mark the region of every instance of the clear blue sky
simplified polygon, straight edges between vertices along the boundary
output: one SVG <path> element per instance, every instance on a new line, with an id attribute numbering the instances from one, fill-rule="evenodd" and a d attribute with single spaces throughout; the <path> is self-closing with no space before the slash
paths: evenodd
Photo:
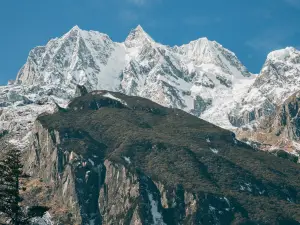
<path id="1" fill-rule="evenodd" d="M 300 0 L 211 0 L 207 1 L 193 0 L 88 0 L 0 0 L 0 26 L 1 30 L 0 41 L 0 84 L 6 84 L 8 79 L 14 79 L 21 66 L 25 63 L 28 53 L 34 46 L 46 44 L 49 39 L 63 35 L 76 24 L 82 29 L 99 31 L 107 34 L 115 41 L 123 41 L 131 29 L 140 24 L 156 41 L 170 45 L 179 45 L 204 36 L 217 41 L 227 48 L 233 51 L 251 72 L 258 73 L 268 52 L 272 50 L 289 46 L 300 47 Z"/>

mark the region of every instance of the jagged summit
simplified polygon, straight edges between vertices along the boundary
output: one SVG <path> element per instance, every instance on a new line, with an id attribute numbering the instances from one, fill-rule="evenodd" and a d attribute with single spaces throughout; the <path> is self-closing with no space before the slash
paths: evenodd
<path id="1" fill-rule="evenodd" d="M 78 25 L 74 25 L 74 28 L 73 26 L 71 30 L 81 30 L 79 26 Z"/>
<path id="2" fill-rule="evenodd" d="M 192 41 L 188 44 L 181 47 L 186 55 L 196 61 L 197 65 L 213 63 L 221 63 L 218 57 L 220 53 L 214 46 L 214 42 L 210 41 L 206 38 L 201 38 L 194 41 Z"/>
<path id="3" fill-rule="evenodd" d="M 57 89 L 65 91 L 58 98 L 63 99 L 69 99 L 75 95 L 77 85 L 84 85 L 88 91 L 103 89 L 148 98 L 162 105 L 175 108 L 179 108 L 222 127 L 231 129 L 248 123 L 272 112 L 276 105 L 281 99 L 280 95 L 287 97 L 298 88 L 297 78 L 299 58 L 294 48 L 289 48 L 272 53 L 270 55 L 288 55 L 288 60 L 285 56 L 280 60 L 267 60 L 259 76 L 254 77 L 240 61 L 235 54 L 215 41 L 211 41 L 206 38 L 201 38 L 181 46 L 170 47 L 156 42 L 139 25 L 131 31 L 123 43 L 113 42 L 107 35 L 94 31 L 81 30 L 78 26 L 74 26 L 69 32 L 62 37 L 53 39 L 44 46 L 37 47 L 31 51 L 27 61 L 18 74 L 15 84 L 21 83 L 27 87 L 32 85 L 40 89 L 55 89 L 52 94 L 57 96 Z M 25 97 L 29 94 L 38 94 L 33 91 L 25 91 Z M 28 97 L 35 103 L 36 98 Z"/>
<path id="4" fill-rule="evenodd" d="M 75 32 L 78 33 L 76 32 L 80 33 L 78 32 L 83 31 L 78 27 L 80 26 L 76 25 L 70 29 L 69 32 L 68 31 L 65 35 Z"/>
<path id="5" fill-rule="evenodd" d="M 274 51 L 268 54 L 268 56 L 259 74 L 256 78 L 254 83 L 250 87 L 247 94 L 243 97 L 241 102 L 239 102 L 234 110 L 240 115 L 239 121 L 243 121 L 243 124 L 246 124 L 257 121 L 261 118 L 272 116 L 276 112 L 276 107 L 282 104 L 290 96 L 299 91 L 300 83 L 300 51 L 292 47 L 288 47 L 284 49 Z"/>
<path id="6" fill-rule="evenodd" d="M 149 43 L 154 43 L 154 41 L 150 36 L 149 34 L 145 32 L 141 25 L 138 25 L 135 29 L 131 30 L 129 34 L 124 43 L 125 43 L 126 47 L 135 47 Z"/>
<path id="7" fill-rule="evenodd" d="M 288 48 L 273 51 L 267 55 L 267 60 L 278 60 L 286 62 L 287 60 L 297 58 L 299 59 L 300 57 L 300 51 L 293 47 L 286 47 Z M 293 62 L 297 63 L 296 61 Z M 300 63 L 300 61 L 297 62 Z"/>
<path id="8" fill-rule="evenodd" d="M 138 25 L 137 26 L 134 30 L 141 31 L 139 32 L 144 32 L 144 30 L 140 24 Z"/>
<path id="9" fill-rule="evenodd" d="M 51 40 L 46 46 L 36 48 L 32 50 L 26 63 L 17 76 L 17 82 L 26 85 L 50 86 L 57 85 L 72 93 L 77 84 L 86 86 L 88 90 L 106 89 L 149 98 L 165 106 L 181 108 L 200 117 L 208 108 L 219 107 L 219 102 L 223 102 L 224 95 L 228 99 L 233 99 L 233 90 L 240 89 L 236 85 L 242 80 L 250 76 L 250 74 L 233 53 L 223 47 L 215 41 L 210 41 L 206 38 L 202 38 L 179 47 L 170 47 L 157 43 L 139 25 L 131 31 L 123 44 L 114 42 L 106 35 L 98 32 L 81 30 L 78 26 L 73 27 L 69 32 L 62 37 Z M 217 125 L 230 126 L 225 112 L 220 118 L 219 112 Z M 213 109 L 212 115 L 205 117 L 212 121 L 216 121 Z"/>
<path id="10" fill-rule="evenodd" d="M 82 31 L 79 27 L 80 26 L 76 25 L 70 29 L 66 34 L 61 37 L 64 38 L 70 37 L 70 35 L 80 35 L 81 30 Z"/>
<path id="11" fill-rule="evenodd" d="M 53 39 L 43 47 L 37 47 L 31 51 L 26 63 L 20 71 L 17 77 L 17 81 L 20 83 L 30 85 L 54 85 L 59 84 L 63 86 L 69 86 L 73 84 L 87 85 L 90 90 L 93 86 L 95 89 L 98 85 L 98 81 L 95 76 L 100 74 L 102 65 L 107 64 L 115 45 L 107 35 L 98 32 L 81 30 L 78 26 L 75 26 L 67 33 L 60 38 Z"/>

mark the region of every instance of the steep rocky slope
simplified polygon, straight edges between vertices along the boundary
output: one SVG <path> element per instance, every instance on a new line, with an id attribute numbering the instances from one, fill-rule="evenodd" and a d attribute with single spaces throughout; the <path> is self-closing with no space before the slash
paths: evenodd
<path id="1" fill-rule="evenodd" d="M 256 142 L 261 149 L 278 152 L 276 151 L 282 150 L 297 155 L 299 154 L 299 139 L 300 135 L 299 112 L 300 96 L 300 92 L 296 92 L 296 93 L 289 97 L 283 104 L 278 106 L 275 113 L 270 116 L 265 118 L 256 126 L 249 128 L 245 127 L 239 130 L 237 134 L 239 138 L 245 141 Z"/>
<path id="2" fill-rule="evenodd" d="M 95 91 L 73 100 L 67 109 L 61 109 L 53 114 L 40 116 L 34 125 L 34 131 L 30 138 L 31 148 L 27 153 L 25 169 L 40 181 L 36 184 L 39 188 L 27 193 L 27 199 L 33 200 L 38 198 L 52 206 L 52 219 L 62 221 L 66 224 L 213 224 L 300 224 L 299 201 L 300 181 L 294 177 L 299 176 L 300 169 L 299 165 L 263 152 L 254 150 L 249 146 L 237 141 L 234 134 L 177 109 L 165 108 L 146 99 L 128 96 L 115 92 Z"/>
<path id="3" fill-rule="evenodd" d="M 266 61 L 260 73 L 240 102 L 237 102 L 235 107 L 229 115 L 232 124 L 238 127 L 242 125 L 249 124 L 249 122 L 257 122 L 259 118 L 268 117 L 276 113 L 276 107 L 281 105 L 289 97 L 300 90 L 300 51 L 291 47 L 287 48 L 271 52 L 267 57 Z"/>

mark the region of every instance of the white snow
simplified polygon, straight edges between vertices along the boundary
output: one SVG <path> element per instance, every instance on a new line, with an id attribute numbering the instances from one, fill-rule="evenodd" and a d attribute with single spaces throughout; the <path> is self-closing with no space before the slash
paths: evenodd
<path id="1" fill-rule="evenodd" d="M 129 164 L 131 164 L 131 162 L 130 157 L 124 157 L 126 156 L 123 157 L 125 161 Z"/>
<path id="2" fill-rule="evenodd" d="M 93 167 L 95 165 L 94 161 L 89 158 L 88 160 L 92 165 Z"/>
<path id="3" fill-rule="evenodd" d="M 215 211 L 216 209 L 216 208 L 210 205 L 209 206 L 209 210 L 211 211 Z"/>
<path id="4" fill-rule="evenodd" d="M 216 154 L 220 151 L 215 148 L 210 148 L 211 151 Z"/>
<path id="5" fill-rule="evenodd" d="M 41 225 L 54 225 L 53 221 L 52 223 L 52 218 L 49 212 L 46 212 L 42 218 L 38 218 L 36 217 L 31 220 L 33 223 Z"/>
<path id="6" fill-rule="evenodd" d="M 291 47 L 288 47 L 284 49 L 276 50 L 268 54 L 267 59 L 268 60 L 275 60 L 286 61 L 287 57 L 288 58 L 297 51 L 295 48 Z"/>
<path id="7" fill-rule="evenodd" d="M 153 217 L 153 221 L 154 221 L 153 225 L 165 225 L 164 221 L 163 223 L 163 218 L 161 214 L 158 210 L 158 206 L 156 201 L 154 199 L 152 193 L 148 192 L 148 195 L 151 206 L 151 212 Z"/>
<path id="8" fill-rule="evenodd" d="M 263 190 L 258 192 L 260 193 L 258 194 L 263 195 L 265 192 L 265 190 Z"/>
<path id="9" fill-rule="evenodd" d="M 127 103 L 123 100 L 116 97 L 109 93 L 104 94 L 101 96 L 105 97 L 110 98 L 114 100 L 118 101 L 124 105 L 128 106 L 127 105 Z"/>
<path id="10" fill-rule="evenodd" d="M 298 76 L 300 69 L 300 52 L 294 48 L 290 47 L 283 49 L 274 51 L 269 53 L 266 61 L 260 73 L 256 78 L 255 83 L 248 88 L 245 96 L 240 100 L 235 109 L 239 115 L 241 115 L 246 112 L 258 111 L 260 109 L 266 112 L 270 113 L 275 110 L 276 106 L 282 104 L 288 97 L 292 95 L 299 90 L 300 82 L 300 77 Z"/>
<path id="11" fill-rule="evenodd" d="M 245 183 L 242 185 L 240 185 L 240 190 L 244 190 L 242 191 L 246 190 L 250 192 L 252 192 L 251 184 L 249 183 Z"/>

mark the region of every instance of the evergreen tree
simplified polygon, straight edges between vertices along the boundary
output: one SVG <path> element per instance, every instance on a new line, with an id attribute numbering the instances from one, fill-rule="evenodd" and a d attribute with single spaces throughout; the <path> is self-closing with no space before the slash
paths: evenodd
<path id="1" fill-rule="evenodd" d="M 29 177 L 25 175 L 22 170 L 23 166 L 21 162 L 21 154 L 20 150 L 13 148 L 5 154 L 4 159 L 0 160 L 0 172 L 1 170 L 0 179 L 0 212 L 6 217 L 9 224 L 16 225 L 24 225 L 29 224 L 30 219 L 37 216 L 41 216 L 49 209 L 45 207 L 35 206 L 27 209 L 27 213 L 25 215 L 25 210 L 21 208 L 20 204 L 22 200 L 20 193 L 21 188 L 20 179 Z"/>
<path id="2" fill-rule="evenodd" d="M 8 217 L 7 215 L 9 214 L 10 208 L 10 204 L 8 195 L 7 190 L 7 181 L 10 175 L 10 168 L 9 168 L 1 162 L 0 163 L 0 172 L 1 170 L 0 179 L 0 218 L 3 219 L 5 219 L 2 217 Z M 0 224 L 3 224 L 4 221 L 1 220 Z"/>

